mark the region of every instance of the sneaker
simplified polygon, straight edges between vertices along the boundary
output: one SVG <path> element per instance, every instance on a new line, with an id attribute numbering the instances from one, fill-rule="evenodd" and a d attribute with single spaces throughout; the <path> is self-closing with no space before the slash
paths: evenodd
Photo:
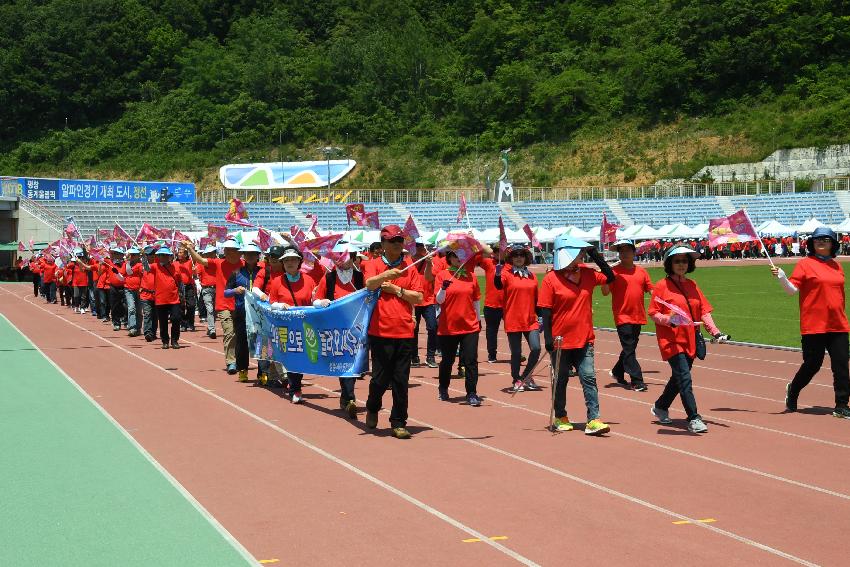
<path id="1" fill-rule="evenodd" d="M 367 428 L 372 429 L 376 429 L 378 422 L 378 412 L 372 412 L 367 409 L 367 411 L 365 423 Z"/>
<path id="2" fill-rule="evenodd" d="M 644 392 L 648 390 L 648 388 L 644 381 L 637 381 L 632 383 L 631 388 L 631 389 L 635 391 Z"/>
<path id="3" fill-rule="evenodd" d="M 196 332 L 196 330 L 194 326 L 188 326 L 187 329 L 188 332 Z"/>
<path id="4" fill-rule="evenodd" d="M 458 377 L 463 378 L 465 377 L 466 372 L 464 367 L 459 367 L 457 373 Z"/>
<path id="5" fill-rule="evenodd" d="M 430 359 L 426 359 L 426 365 L 430 368 L 437 368 L 438 366 L 434 358 L 428 358 Z"/>
<path id="6" fill-rule="evenodd" d="M 669 416 L 669 411 L 661 409 L 654 405 L 651 409 L 651 413 L 658 418 L 658 423 L 665 425 L 669 425 L 673 423 Z"/>
<path id="7" fill-rule="evenodd" d="M 231 363 L 227 365 L 227 373 L 230 375 L 235 375 L 237 372 L 236 364 L 235 363 Z"/>
<path id="8" fill-rule="evenodd" d="M 488 357 L 487 362 L 493 364 L 491 363 L 496 363 L 498 362 L 496 358 L 494 357 Z"/>
<path id="9" fill-rule="evenodd" d="M 525 386 L 521 380 L 515 380 L 511 388 L 511 391 L 516 393 L 517 392 L 521 392 L 525 390 Z"/>
<path id="10" fill-rule="evenodd" d="M 584 431 L 586 435 L 601 435 L 610 431 L 610 426 L 597 418 L 589 421 L 586 425 Z"/>
<path id="11" fill-rule="evenodd" d="M 120 325 L 113 325 L 113 331 L 120 331 L 121 328 Z"/>
<path id="12" fill-rule="evenodd" d="M 523 363 L 527 361 L 527 360 L 526 356 L 522 355 L 521 354 L 520 361 L 522 363 Z"/>
<path id="13" fill-rule="evenodd" d="M 417 368 L 421 366 L 421 360 L 417 357 L 415 358 L 413 358 L 411 362 L 411 367 L 413 367 Z"/>
<path id="14" fill-rule="evenodd" d="M 87 309 L 85 308 L 81 308 L 80 311 L 81 314 L 85 314 L 87 311 Z"/>
<path id="15" fill-rule="evenodd" d="M 147 342 L 151 342 L 156 338 L 152 335 L 146 334 L 145 337 L 144 337 Z"/>
<path id="16" fill-rule="evenodd" d="M 447 389 L 439 388 L 438 389 L 438 400 L 443 401 L 449 401 L 449 395 Z"/>
<path id="17" fill-rule="evenodd" d="M 791 383 L 789 382 L 786 386 L 786 391 L 785 402 L 786 410 L 790 412 L 797 412 L 797 397 L 791 394 Z"/>
<path id="18" fill-rule="evenodd" d="M 571 431 L 575 428 L 567 416 L 560 418 L 555 418 L 552 424 L 552 430 L 557 431 L 564 432 Z"/>
<path id="19" fill-rule="evenodd" d="M 534 379 L 530 377 L 525 380 L 525 389 L 531 391 L 540 391 L 541 387 L 535 383 Z"/>
<path id="20" fill-rule="evenodd" d="M 266 386 L 268 383 L 268 375 L 264 373 L 260 373 L 257 377 L 257 384 L 261 386 Z"/>
<path id="21" fill-rule="evenodd" d="M 850 419 L 850 408 L 846 407 L 835 408 L 835 409 L 832 413 L 832 415 L 839 418 Z"/>
<path id="22" fill-rule="evenodd" d="M 172 341 L 171 344 L 171 348 L 173 349 L 177 349 L 181 348 L 181 347 L 178 342 L 174 341 Z"/>
<path id="23" fill-rule="evenodd" d="M 163 349 L 167 349 L 169 348 L 169 344 L 165 342 L 163 342 L 161 348 Z"/>
<path id="24" fill-rule="evenodd" d="M 344 410 L 348 415 L 352 419 L 356 419 L 357 415 L 357 405 L 355 400 L 349 400 L 345 406 Z"/>
<path id="25" fill-rule="evenodd" d="M 471 394 L 467 395 L 467 404 L 473 407 L 477 407 L 481 406 L 481 400 L 478 396 L 477 394 Z"/>
<path id="26" fill-rule="evenodd" d="M 704 433 L 708 431 L 708 429 L 706 425 L 700 418 L 696 418 L 689 421 L 688 426 L 688 430 L 693 433 Z"/>
<path id="27" fill-rule="evenodd" d="M 440 349 L 436 349 L 435 352 L 435 356 L 442 356 L 441 350 Z"/>
<path id="28" fill-rule="evenodd" d="M 138 330 L 132 329 L 128 334 L 129 337 L 135 337 L 139 336 L 140 332 Z"/>
<path id="29" fill-rule="evenodd" d="M 404 427 L 396 427 L 392 429 L 392 434 L 394 438 L 401 439 L 410 439 L 411 435 L 409 431 Z"/>
<path id="30" fill-rule="evenodd" d="M 303 398 L 301 390 L 297 390 L 292 392 L 291 402 L 294 404 L 300 404 L 303 400 Z"/>
<path id="31" fill-rule="evenodd" d="M 216 333 L 214 331 L 208 334 L 209 338 L 214 339 L 218 338 L 217 337 Z"/>
<path id="32" fill-rule="evenodd" d="M 238 381 L 241 382 L 248 382 L 249 378 L 247 370 L 239 370 L 238 373 Z"/>

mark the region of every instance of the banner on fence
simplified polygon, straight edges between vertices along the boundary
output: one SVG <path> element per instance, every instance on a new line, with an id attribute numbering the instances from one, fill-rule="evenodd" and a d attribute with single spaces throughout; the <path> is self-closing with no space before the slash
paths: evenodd
<path id="1" fill-rule="evenodd" d="M 40 178 L 23 178 L 17 178 L 24 196 L 34 200 L 64 200 L 102 202 L 157 202 L 165 200 L 173 202 L 190 203 L 195 201 L 195 183 L 154 182 L 83 180 Z M 164 191 L 167 199 L 163 198 Z"/>

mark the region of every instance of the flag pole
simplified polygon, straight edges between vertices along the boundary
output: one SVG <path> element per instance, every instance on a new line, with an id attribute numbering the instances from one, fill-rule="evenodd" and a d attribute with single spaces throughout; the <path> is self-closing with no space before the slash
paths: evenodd
<path id="1" fill-rule="evenodd" d="M 756 234 L 762 250 L 765 254 L 772 268 L 776 266 L 772 261 L 771 257 L 768 250 L 764 245 L 761 237 L 756 230 L 750 218 L 746 209 L 744 208 L 743 210 L 749 224 L 754 234 Z"/>
<path id="2" fill-rule="evenodd" d="M 401 271 L 403 273 L 408 269 L 412 267 L 426 259 L 433 256 L 439 252 L 440 248 L 438 248 L 412 263 L 404 267 Z"/>

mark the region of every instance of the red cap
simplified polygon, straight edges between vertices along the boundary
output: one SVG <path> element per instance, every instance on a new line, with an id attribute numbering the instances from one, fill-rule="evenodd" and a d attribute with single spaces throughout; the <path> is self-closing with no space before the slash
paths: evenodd
<path id="1" fill-rule="evenodd" d="M 404 236 L 402 229 L 397 225 L 387 225 L 381 230 L 380 234 L 381 240 L 389 240 L 395 238 Z"/>

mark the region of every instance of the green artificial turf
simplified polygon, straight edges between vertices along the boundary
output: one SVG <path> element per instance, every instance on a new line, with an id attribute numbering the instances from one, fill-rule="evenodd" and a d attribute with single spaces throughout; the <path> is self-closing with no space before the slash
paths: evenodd
<path id="1" fill-rule="evenodd" d="M 768 266 L 731 266 L 698 268 L 689 277 L 696 281 L 714 308 L 713 315 L 715 322 L 722 331 L 731 335 L 733 340 L 754 343 L 800 347 L 798 296 L 787 296 L 777 280 L 771 276 Z M 594 325 L 601 327 L 614 327 L 610 296 L 604 298 L 598 288 L 594 293 L 593 305 L 594 311 Z M 650 277 L 654 283 L 664 276 L 662 268 L 648 268 Z M 650 319 L 643 330 L 654 331 L 654 324 Z M 785 270 L 789 275 L 793 266 L 785 266 Z M 479 281 L 483 290 L 484 278 L 480 276 Z M 648 294 L 645 299 L 647 307 L 649 299 Z"/>

